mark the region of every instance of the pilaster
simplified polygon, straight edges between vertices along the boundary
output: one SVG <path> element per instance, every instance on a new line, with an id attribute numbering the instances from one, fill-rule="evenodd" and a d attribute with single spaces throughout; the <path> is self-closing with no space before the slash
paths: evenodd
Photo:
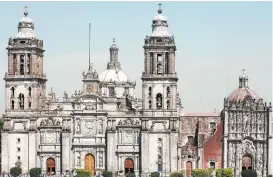
<path id="1" fill-rule="evenodd" d="M 62 142 L 61 147 L 62 145 L 61 149 L 62 147 L 62 165 L 61 163 L 62 167 L 62 170 L 70 169 L 69 166 L 69 160 L 67 159 L 70 159 L 70 132 L 63 131 L 62 134 Z"/>
<path id="2" fill-rule="evenodd" d="M 9 165 L 9 145 L 8 140 L 9 142 L 9 136 L 8 132 L 2 132 L 1 135 L 1 164 L 2 162 L 1 167 L 1 173 L 9 173 L 10 168 Z"/>

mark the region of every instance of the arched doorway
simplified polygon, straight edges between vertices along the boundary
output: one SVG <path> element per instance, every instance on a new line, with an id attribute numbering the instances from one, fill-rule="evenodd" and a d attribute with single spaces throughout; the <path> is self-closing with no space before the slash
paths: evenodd
<path id="1" fill-rule="evenodd" d="M 187 163 L 186 161 L 186 176 L 192 176 L 192 162 L 188 161 Z"/>
<path id="2" fill-rule="evenodd" d="M 55 160 L 52 158 L 48 158 L 46 161 L 46 168 L 47 172 L 50 176 L 54 174 L 55 172 Z"/>
<path id="3" fill-rule="evenodd" d="M 242 170 L 246 170 L 247 169 L 252 170 L 252 157 L 248 155 L 244 155 L 246 156 L 243 156 L 242 161 Z"/>
<path id="4" fill-rule="evenodd" d="M 92 176 L 94 175 L 95 169 L 95 159 L 93 155 L 92 154 L 88 154 L 85 156 L 84 163 L 84 169 L 89 171 Z"/>
<path id="5" fill-rule="evenodd" d="M 124 169 L 125 174 L 130 173 L 134 173 L 134 161 L 132 159 L 128 158 L 126 159 L 125 159 L 124 164 L 124 168 L 125 170 Z"/>

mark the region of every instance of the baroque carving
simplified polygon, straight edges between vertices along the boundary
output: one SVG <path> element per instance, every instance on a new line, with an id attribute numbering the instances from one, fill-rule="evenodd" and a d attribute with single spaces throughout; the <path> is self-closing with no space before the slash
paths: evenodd
<path id="1" fill-rule="evenodd" d="M 234 167 L 235 165 L 235 144 L 233 143 L 229 143 L 228 158 L 228 166 L 230 167 Z"/>
<path id="2" fill-rule="evenodd" d="M 85 124 L 85 129 L 84 134 L 90 136 L 94 136 L 96 132 L 96 126 L 95 121 L 86 121 Z"/>
<path id="3" fill-rule="evenodd" d="M 128 119 L 122 121 L 121 119 L 118 124 L 120 126 L 139 126 L 140 124 L 138 120 L 136 120 L 128 118 Z"/>
<path id="4" fill-rule="evenodd" d="M 49 119 L 42 119 L 41 123 L 40 121 L 40 126 L 50 126 L 48 127 L 53 126 L 61 126 L 61 124 L 59 120 L 56 120 L 52 118 L 47 118 Z"/>
<path id="5" fill-rule="evenodd" d="M 255 148 L 253 142 L 250 142 L 252 141 L 245 139 L 247 140 L 243 140 L 242 143 L 242 152 L 243 154 L 241 155 L 248 154 L 254 154 Z"/>
<path id="6" fill-rule="evenodd" d="M 97 108 L 97 107 L 96 103 L 87 102 L 89 103 L 85 104 L 85 108 L 83 109 L 88 110 L 96 110 Z"/>

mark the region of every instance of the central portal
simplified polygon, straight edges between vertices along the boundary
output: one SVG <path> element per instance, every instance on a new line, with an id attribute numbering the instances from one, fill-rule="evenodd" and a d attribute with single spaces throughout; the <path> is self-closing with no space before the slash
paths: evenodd
<path id="1" fill-rule="evenodd" d="M 55 160 L 52 158 L 48 158 L 46 162 L 46 164 L 47 174 L 51 176 L 52 175 L 55 173 Z"/>
<path id="2" fill-rule="evenodd" d="M 84 163 L 84 169 L 89 171 L 92 176 L 94 176 L 95 168 L 95 159 L 93 155 L 92 154 L 88 154 L 85 156 Z"/>
<path id="3" fill-rule="evenodd" d="M 132 159 L 128 158 L 126 159 L 125 160 L 124 165 L 125 171 L 124 169 L 125 174 L 130 173 L 134 173 L 134 163 Z"/>

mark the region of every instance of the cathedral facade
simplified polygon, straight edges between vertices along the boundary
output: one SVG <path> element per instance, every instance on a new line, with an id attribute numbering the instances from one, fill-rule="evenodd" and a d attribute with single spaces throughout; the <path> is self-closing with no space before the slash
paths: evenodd
<path id="1" fill-rule="evenodd" d="M 46 93 L 46 86 L 47 78 L 43 69 L 44 56 L 43 41 L 35 37 L 34 24 L 25 10 L 23 18 L 19 21 L 17 36 L 8 40 L 8 70 L 4 78 L 6 85 L 4 124 L 1 136 L 1 173 L 8 173 L 13 166 L 21 166 L 23 173 L 28 173 L 31 168 L 40 167 L 43 173 L 47 173 L 51 175 L 63 173 L 74 168 L 89 170 L 93 175 L 105 170 L 111 171 L 115 174 L 121 175 L 131 172 L 137 175 L 147 175 L 153 172 L 158 171 L 167 176 L 172 172 L 186 170 L 187 176 L 191 176 L 192 168 L 211 168 L 232 167 L 237 176 L 242 169 L 250 168 L 259 169 L 258 173 L 263 177 L 272 173 L 273 160 L 272 151 L 272 127 L 271 104 L 267 105 L 253 92 L 248 91 L 246 76 L 240 77 L 240 87 L 233 92 L 225 100 L 222 113 L 202 114 L 183 114 L 181 101 L 177 89 L 178 78 L 175 68 L 175 54 L 176 48 L 174 36 L 169 34 L 167 18 L 162 15 L 162 9 L 159 8 L 158 13 L 152 20 L 152 34 L 144 38 L 144 68 L 142 74 L 142 99 L 138 99 L 134 94 L 136 83 L 130 79 L 122 70 L 118 55 L 119 49 L 114 40 L 110 50 L 110 58 L 105 71 L 99 75 L 90 63 L 90 57 L 88 70 L 82 73 L 82 88 L 71 95 L 64 92 L 62 100 L 57 99 L 53 89 Z M 221 145 L 213 146 L 217 143 Z"/>

